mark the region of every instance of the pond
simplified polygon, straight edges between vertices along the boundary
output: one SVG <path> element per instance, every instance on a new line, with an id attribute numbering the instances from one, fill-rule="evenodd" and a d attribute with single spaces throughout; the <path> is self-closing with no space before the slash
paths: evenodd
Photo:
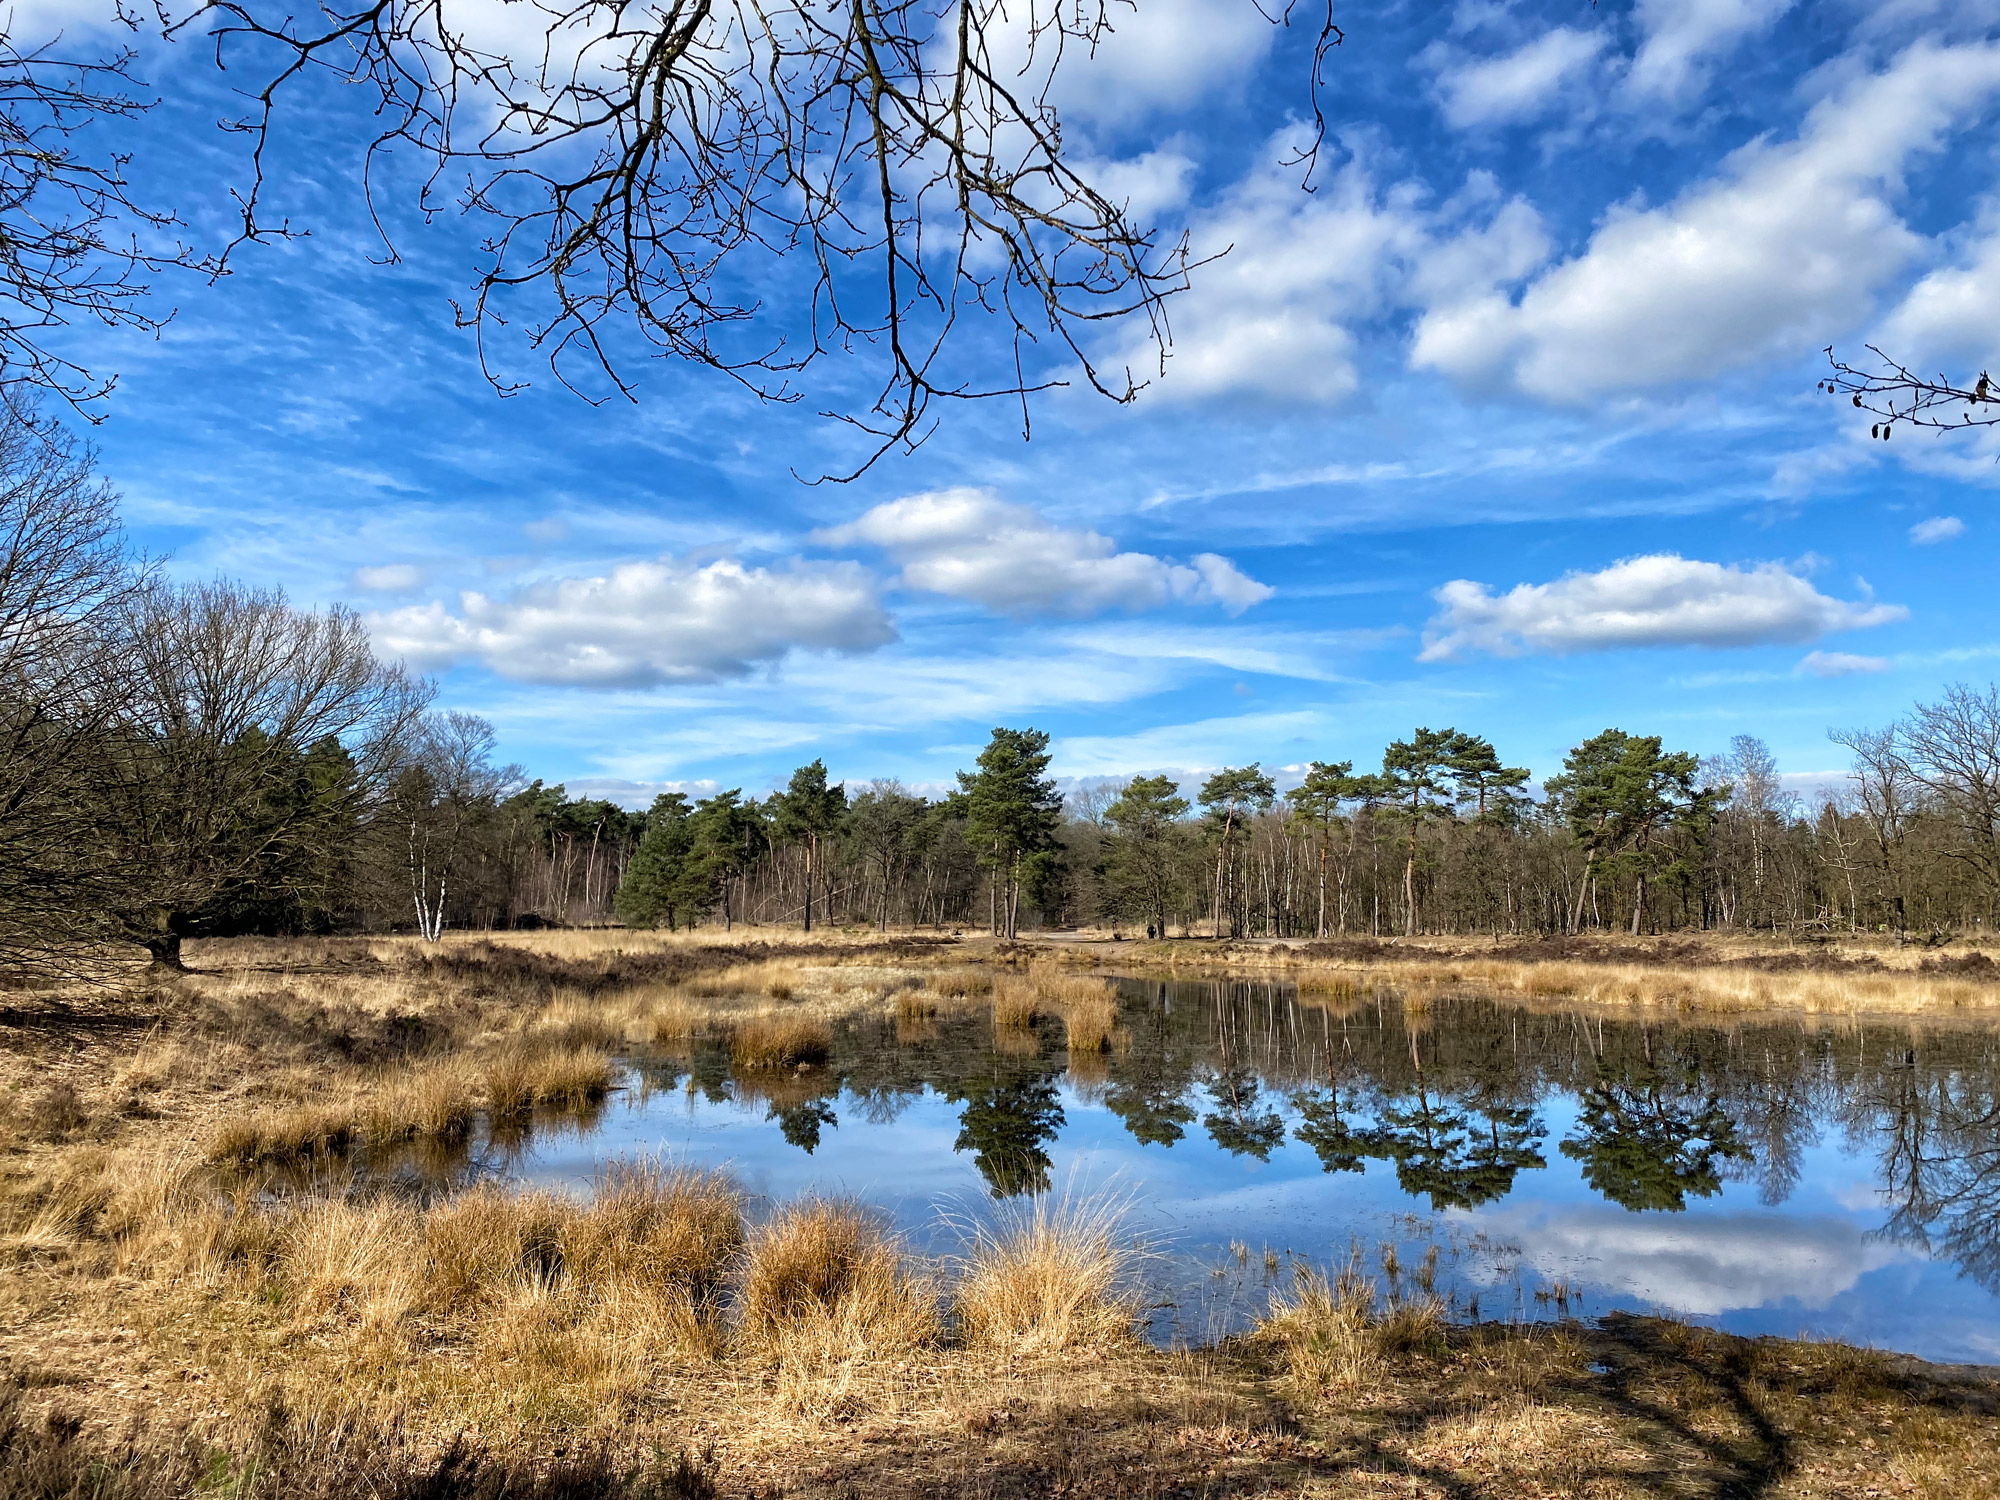
<path id="1" fill-rule="evenodd" d="M 1334 1000 L 1275 983 L 1119 981 L 1120 1032 L 1110 1053 L 1071 1059 L 1058 1021 L 1027 1032 L 996 1028 L 985 1009 L 913 1023 L 871 1018 L 840 1026 L 828 1066 L 776 1076 L 737 1073 L 720 1043 L 630 1056 L 625 1089 L 581 1125 L 480 1146 L 482 1169 L 527 1182 L 576 1185 L 609 1157 L 645 1152 L 729 1169 L 755 1194 L 848 1193 L 882 1206 L 921 1247 L 948 1250 L 954 1232 L 939 1216 L 1029 1191 L 1106 1188 L 1129 1195 L 1134 1226 L 1155 1243 L 1153 1335 L 1162 1342 L 1208 1340 L 1254 1319 L 1294 1258 L 1322 1267 L 1360 1253 L 1379 1276 L 1385 1246 L 1408 1277 L 1435 1248 L 1435 1284 L 1460 1317 L 1537 1319 L 1624 1309 L 1672 1313 L 1740 1333 L 1835 1338 L 1945 1361 L 2000 1363 L 2000 1030 L 1896 1021 L 1687 1023 L 1612 1019 L 1459 997 L 1405 1005 L 1392 991 Z"/>

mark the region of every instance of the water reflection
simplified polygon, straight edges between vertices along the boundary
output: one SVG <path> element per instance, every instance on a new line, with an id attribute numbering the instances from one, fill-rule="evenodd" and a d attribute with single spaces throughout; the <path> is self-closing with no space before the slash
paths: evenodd
<path id="1" fill-rule="evenodd" d="M 533 1121 L 523 1135 L 477 1135 L 456 1161 L 383 1163 L 419 1186 L 474 1172 L 580 1182 L 604 1156 L 650 1148 L 729 1165 L 758 1190 L 781 1194 L 821 1187 L 868 1193 L 920 1234 L 937 1197 L 1037 1193 L 1076 1169 L 1141 1185 L 1142 1207 L 1194 1263 L 1240 1244 L 1337 1258 L 1352 1237 L 1445 1248 L 1444 1286 L 1485 1309 L 1536 1314 L 1535 1294 L 1557 1284 L 1586 1288 L 1595 1311 L 1619 1304 L 1709 1315 L 1743 1331 L 1819 1332 L 1952 1358 L 2000 1358 L 2000 1034 L 1990 1026 L 1641 1023 L 1436 996 L 1406 1008 L 1393 993 L 1326 1002 L 1273 984 L 1124 982 L 1115 1051 L 1071 1059 L 1059 1021 L 997 1032 L 984 1008 L 915 1021 L 865 1020 L 838 1027 L 830 1064 L 798 1074 L 737 1075 L 719 1042 L 632 1057 L 632 1088 L 597 1122 Z M 1188 1327 L 1209 1282 L 1205 1268 L 1176 1292 Z"/>

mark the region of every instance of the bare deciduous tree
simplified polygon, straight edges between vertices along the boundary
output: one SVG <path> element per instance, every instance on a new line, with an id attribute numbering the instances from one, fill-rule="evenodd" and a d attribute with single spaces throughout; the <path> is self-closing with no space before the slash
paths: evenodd
<path id="1" fill-rule="evenodd" d="M 454 876 L 472 826 L 521 783 L 519 767 L 495 768 L 491 759 L 497 738 L 488 721 L 470 713 L 452 711 L 426 715 L 413 735 L 408 762 L 391 786 L 386 809 L 387 820 L 402 837 L 404 862 L 420 936 L 431 943 L 441 940 Z"/>
<path id="2" fill-rule="evenodd" d="M 96 768 L 101 836 L 119 874 L 119 895 L 109 914 L 120 936 L 144 945 L 161 967 L 179 968 L 182 938 L 200 931 L 216 902 L 237 885 L 249 882 L 267 897 L 276 883 L 324 870 L 329 841 L 349 839 L 404 757 L 432 689 L 374 658 L 360 618 L 342 607 L 316 612 L 295 609 L 281 594 L 219 582 L 178 587 L 156 582 L 138 592 L 115 639 L 131 684 L 129 700 L 106 735 Z M 317 753 L 329 765 L 316 777 L 308 760 Z"/>
<path id="3" fill-rule="evenodd" d="M 1960 684 L 1952 686 L 1936 704 L 1919 704 L 1897 728 L 1896 739 L 1909 777 L 1930 794 L 1951 822 L 1957 836 L 1951 854 L 1975 870 L 1988 888 L 2000 893 L 2000 688 L 1991 686 L 1982 694 Z"/>
<path id="4" fill-rule="evenodd" d="M 89 806 L 96 744 L 121 701 L 108 627 L 133 583 L 116 518 L 116 496 L 95 474 L 91 452 L 52 426 L 31 425 L 21 411 L 0 408 L 0 871 L 0 961 L 13 965 L 59 957 L 94 934 L 92 918 L 109 872 L 93 855 Z"/>

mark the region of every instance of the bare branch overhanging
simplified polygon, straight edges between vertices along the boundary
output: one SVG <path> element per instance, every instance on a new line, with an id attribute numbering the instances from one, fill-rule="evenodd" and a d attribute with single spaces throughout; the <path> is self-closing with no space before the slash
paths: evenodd
<path id="1" fill-rule="evenodd" d="M 1887 442 L 1895 424 L 1950 432 L 2000 425 L 2000 386 L 1983 370 L 1971 384 L 1961 387 L 1946 376 L 1924 377 L 1871 344 L 1865 347 L 1878 363 L 1867 369 L 1837 360 L 1831 347 L 1825 350 L 1833 375 L 1819 382 L 1816 388 L 1828 394 L 1849 396 L 1852 405 L 1882 419 L 1870 426 L 1870 437 Z"/>
<path id="2" fill-rule="evenodd" d="M 416 147 L 428 165 L 419 205 L 428 215 L 455 206 L 489 220 L 482 267 L 458 312 L 496 389 L 518 389 L 493 360 L 488 335 L 519 317 L 527 340 L 565 384 L 633 394 L 615 330 L 627 317 L 660 354 L 716 369 L 767 401 L 799 401 L 801 373 L 827 354 L 875 353 L 881 380 L 859 411 L 825 412 L 863 435 L 870 451 L 851 478 L 894 447 L 915 447 L 934 426 L 933 402 L 1013 397 L 1028 427 L 1030 394 L 1068 383 L 1070 371 L 1112 401 L 1131 402 L 1150 372 L 1109 368 L 1092 346 L 1096 327 L 1137 318 L 1162 364 L 1172 343 L 1166 305 L 1200 263 L 1184 234 L 1164 237 L 1095 185 L 1068 152 L 1053 87 L 1069 53 L 1093 53 L 1113 31 L 1115 0 L 1028 0 L 1026 11 L 983 0 L 942 7 L 918 0 L 520 0 L 538 32 L 530 55 L 448 20 L 443 0 L 332 1 L 300 19 L 247 0 L 205 0 L 169 34 L 205 25 L 217 56 L 256 78 L 240 128 L 255 140 L 238 244 L 288 232 L 263 220 L 267 159 L 284 91 L 313 70 L 369 90 L 382 123 L 368 153 L 369 203 L 389 250 L 376 165 L 391 147 Z M 996 318 L 1011 346 L 1006 377 L 982 382 L 950 359 L 972 314 Z M 758 254 L 803 259 L 811 284 L 797 306 L 774 310 L 749 291 Z M 1316 39 L 1311 90 L 1317 131 L 1298 159 L 1309 176 L 1325 126 L 1317 98 L 1326 56 L 1342 38 L 1328 8 Z"/>

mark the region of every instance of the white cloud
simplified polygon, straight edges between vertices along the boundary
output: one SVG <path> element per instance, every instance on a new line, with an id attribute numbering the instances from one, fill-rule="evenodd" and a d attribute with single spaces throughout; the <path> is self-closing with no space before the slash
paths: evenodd
<path id="1" fill-rule="evenodd" d="M 1147 398 L 1178 402 L 1228 394 L 1286 403 L 1333 405 L 1350 395 L 1359 384 L 1354 337 L 1347 325 L 1385 310 L 1403 263 L 1425 245 L 1417 186 L 1399 185 L 1382 194 L 1361 164 L 1352 161 L 1309 194 L 1300 191 L 1299 168 L 1283 164 L 1302 142 L 1284 135 L 1267 146 L 1265 164 L 1236 185 L 1190 235 L 1196 256 L 1221 256 L 1198 273 L 1192 290 L 1176 298 L 1171 309 L 1173 343 L 1165 372 Z M 1133 343 L 1123 361 L 1145 379 L 1151 345 Z"/>
<path id="2" fill-rule="evenodd" d="M 1031 507 L 1004 502 L 991 490 L 962 487 L 914 495 L 876 506 L 855 521 L 817 533 L 815 539 L 834 546 L 878 545 L 901 565 L 904 586 L 973 601 L 1001 614 L 1085 616 L 1113 609 L 1138 610 L 1172 603 L 1217 604 L 1232 616 L 1270 597 L 1274 590 L 1244 575 L 1228 559 L 1205 552 L 1180 565 L 1146 553 L 1118 552 L 1113 541 L 1092 530 L 1056 527 Z"/>
<path id="3" fill-rule="evenodd" d="M 1964 534 L 1966 527 L 1962 520 L 1954 516 L 1941 516 L 1925 519 L 1909 528 L 1910 541 L 1918 545 L 1931 545 L 1954 539 Z"/>
<path id="4" fill-rule="evenodd" d="M 1152 110 L 1186 108 L 1205 95 L 1238 84 L 1273 44 L 1277 30 L 1255 6 L 1240 5 L 1233 0 L 1148 0 L 1143 7 L 1112 7 L 1107 13 L 1112 28 L 1086 59 L 1072 46 L 1058 78 L 1056 101 L 1069 116 L 1106 123 L 1127 122 Z M 1030 11 L 1016 12 L 1015 29 L 1025 29 Z"/>
<path id="5" fill-rule="evenodd" d="M 365 566 L 355 569 L 352 575 L 353 586 L 359 591 L 389 593 L 407 592 L 420 586 L 424 580 L 423 571 L 416 566 L 407 564 L 389 564 L 377 566 Z"/>
<path id="6" fill-rule="evenodd" d="M 1944 48 L 1925 41 L 1907 49 L 1883 72 L 1859 78 L 1811 109 L 1796 140 L 1775 143 L 1761 138 L 1733 154 L 1722 174 L 1662 208 L 1617 210 L 1598 230 L 1584 253 L 1541 274 L 1516 301 L 1500 288 L 1428 311 L 1419 322 L 1410 361 L 1468 383 L 1508 383 L 1531 395 L 1566 402 L 1717 375 L 1777 351 L 1811 348 L 1851 326 L 1878 289 L 1921 251 L 1923 243 L 1890 208 L 1910 156 L 1937 148 L 1950 130 L 1981 109 L 2000 84 L 2000 43 Z"/>
<path id="7" fill-rule="evenodd" d="M 1772 26 L 1791 7 L 1795 0 L 1639 0 L 1633 15 L 1645 38 L 1626 77 L 1627 90 L 1643 98 L 1673 101 L 1687 97 L 1706 83 L 1706 65 L 1720 59 L 1752 36 Z"/>
<path id="8" fill-rule="evenodd" d="M 1503 56 L 1456 64 L 1440 74 L 1438 85 L 1443 113 L 1450 124 L 1460 129 L 1535 118 L 1557 102 L 1566 83 L 1591 66 L 1608 41 L 1602 32 L 1559 27 Z"/>
<path id="9" fill-rule="evenodd" d="M 1826 678 L 1877 673 L 1886 671 L 1890 664 L 1887 658 L 1838 652 L 1815 651 L 1803 657 L 1796 668 L 1800 674 Z"/>
<path id="10" fill-rule="evenodd" d="M 1520 584 L 1501 596 L 1477 581 L 1453 580 L 1434 592 L 1443 609 L 1428 623 L 1421 660 L 1447 660 L 1475 650 L 1508 657 L 1529 652 L 1555 654 L 1637 647 L 1696 646 L 1718 648 L 1810 641 L 1827 632 L 1878 625 L 1907 617 L 1902 606 L 1845 602 L 1820 593 L 1800 574 L 1776 562 L 1740 567 L 1693 560 L 1669 553 L 1626 559 L 1596 573 L 1573 572 L 1549 584 Z"/>
<path id="11" fill-rule="evenodd" d="M 456 615 L 436 601 L 367 617 L 378 650 L 425 670 L 472 658 L 503 676 L 526 682 L 606 688 L 713 681 L 746 673 L 757 663 L 777 660 L 793 650 L 867 651 L 896 638 L 870 575 L 854 563 L 794 564 L 782 569 L 753 568 L 727 559 L 701 566 L 666 557 L 616 566 L 605 576 L 561 578 L 535 583 L 499 599 L 475 592 L 461 593 Z"/>

